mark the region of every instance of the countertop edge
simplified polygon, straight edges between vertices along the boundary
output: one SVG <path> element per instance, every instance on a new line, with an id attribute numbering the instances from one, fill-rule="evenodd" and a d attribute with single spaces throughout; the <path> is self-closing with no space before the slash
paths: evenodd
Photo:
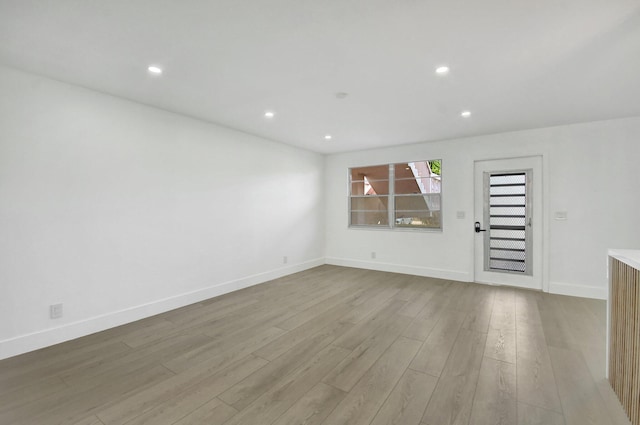
<path id="1" fill-rule="evenodd" d="M 636 269 L 640 270 L 640 250 L 618 249 L 609 249 L 608 254 L 609 256 L 618 260 Z"/>

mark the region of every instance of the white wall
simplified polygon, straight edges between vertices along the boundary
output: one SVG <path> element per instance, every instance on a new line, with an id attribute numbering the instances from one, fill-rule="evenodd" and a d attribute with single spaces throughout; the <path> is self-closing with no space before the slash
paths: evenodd
<path id="1" fill-rule="evenodd" d="M 334 155 L 327 157 L 55 81 L 0 67 L 0 359 L 137 319 L 322 263 L 325 254 L 329 263 L 388 270 L 469 281 L 473 280 L 473 160 L 543 154 L 545 184 L 546 284 L 552 292 L 597 297 L 605 297 L 605 257 L 607 248 L 640 248 L 640 227 L 636 221 L 640 207 L 640 117 Z M 347 171 L 348 167 L 434 158 L 443 158 L 444 231 L 435 233 L 357 230 L 347 229 Z M 49 320 L 49 304 L 64 303 L 64 318 Z M 568 221 L 552 220 L 554 211 L 568 211 Z M 456 219 L 456 211 L 466 211 L 465 220 Z M 377 251 L 377 260 L 370 260 L 370 251 Z M 289 256 L 289 265 L 281 263 L 284 255 Z"/>
<path id="2" fill-rule="evenodd" d="M 328 156 L 325 163 L 326 219 L 326 255 L 328 263 L 409 273 L 473 282 L 473 182 L 474 160 L 543 155 L 545 245 L 544 286 L 551 292 L 598 298 L 606 297 L 606 253 L 608 248 L 640 248 L 640 117 L 493 135 L 333 155 Z M 443 159 L 443 196 L 444 230 L 439 233 L 348 229 L 348 196 L 347 171 L 348 167 L 438 158 Z M 556 211 L 568 211 L 568 221 L 557 221 L 552 218 Z M 465 211 L 466 219 L 456 219 L 456 211 Z M 377 259 L 371 260 L 371 251 L 377 252 Z"/>
<path id="3" fill-rule="evenodd" d="M 83 335 L 323 263 L 323 227 L 323 156 L 196 120 L 14 70 L 0 67 L 0 358 Z M 49 304 L 64 303 L 64 318 L 49 320 Z M 285 254 L 290 259 L 286 266 L 282 263 Z"/>

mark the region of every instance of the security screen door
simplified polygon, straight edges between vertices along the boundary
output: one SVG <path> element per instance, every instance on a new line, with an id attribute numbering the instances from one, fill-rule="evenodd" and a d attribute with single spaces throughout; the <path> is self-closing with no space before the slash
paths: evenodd
<path id="1" fill-rule="evenodd" d="M 534 289 L 542 289 L 541 268 L 542 251 L 541 235 L 541 161 L 541 157 L 530 157 L 484 161 L 476 161 L 475 166 L 475 221 L 473 230 L 475 241 L 475 280 L 479 282 L 524 287 Z"/>

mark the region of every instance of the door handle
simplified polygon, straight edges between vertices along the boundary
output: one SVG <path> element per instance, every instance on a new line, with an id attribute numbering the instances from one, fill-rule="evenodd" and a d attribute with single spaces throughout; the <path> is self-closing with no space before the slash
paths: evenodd
<path id="1" fill-rule="evenodd" d="M 487 230 L 485 229 L 481 229 L 481 225 L 480 222 L 475 222 L 474 227 L 476 233 L 484 232 Z"/>

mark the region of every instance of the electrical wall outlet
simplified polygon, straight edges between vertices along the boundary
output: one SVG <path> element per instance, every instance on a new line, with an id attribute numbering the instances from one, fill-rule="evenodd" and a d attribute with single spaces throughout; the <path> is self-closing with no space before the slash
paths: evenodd
<path id="1" fill-rule="evenodd" d="M 288 262 L 288 258 L 287 256 L 283 256 L 283 264 L 287 264 Z"/>
<path id="2" fill-rule="evenodd" d="M 371 257 L 372 259 L 376 259 L 377 254 L 376 253 L 374 250 L 372 253 L 371 251 Z"/>
<path id="3" fill-rule="evenodd" d="M 57 319 L 62 317 L 63 315 L 63 304 L 53 304 L 55 305 L 50 305 L 50 318 L 53 319 Z"/>

